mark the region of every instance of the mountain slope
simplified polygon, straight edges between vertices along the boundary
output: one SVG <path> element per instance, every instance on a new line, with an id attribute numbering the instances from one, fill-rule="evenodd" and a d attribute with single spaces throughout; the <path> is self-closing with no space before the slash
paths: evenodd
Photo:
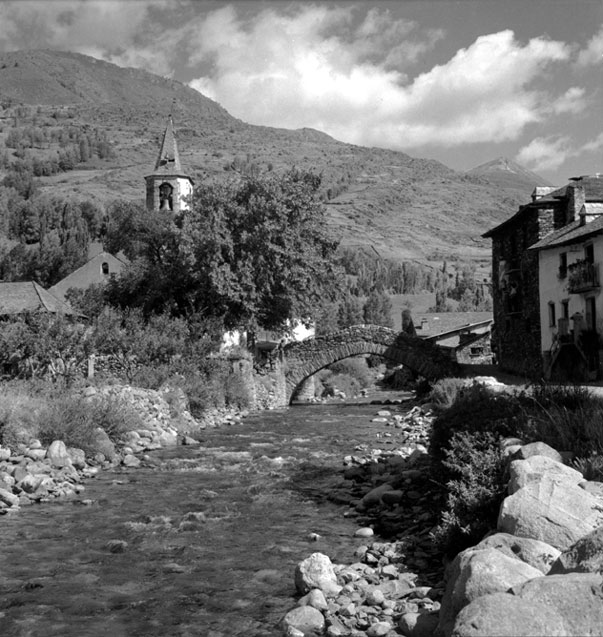
<path id="1" fill-rule="evenodd" d="M 106 202 L 117 198 L 144 199 L 144 178 L 152 169 L 168 113 L 173 113 L 182 163 L 198 183 L 208 179 L 229 177 L 232 169 L 253 165 L 262 170 L 283 170 L 293 165 L 321 172 L 330 222 L 346 245 L 366 246 L 389 258 L 439 262 L 444 259 L 470 259 L 489 263 L 489 243 L 479 235 L 512 214 L 519 204 L 527 202 L 530 191 L 516 181 L 497 183 L 491 172 L 462 174 L 436 161 L 409 157 L 406 153 L 342 143 L 321 132 L 306 128 L 297 131 L 249 125 L 231 116 L 220 105 L 178 82 L 135 69 L 126 69 L 79 54 L 49 51 L 23 51 L 0 54 L 0 117 L 4 123 L 0 140 L 5 140 L 12 127 L 59 125 L 105 132 L 116 154 L 111 163 L 94 161 L 79 166 L 73 171 L 40 178 L 43 190 Z M 27 149 L 27 153 L 57 152 L 51 149 Z M 19 104 L 33 105 L 24 109 Z"/>

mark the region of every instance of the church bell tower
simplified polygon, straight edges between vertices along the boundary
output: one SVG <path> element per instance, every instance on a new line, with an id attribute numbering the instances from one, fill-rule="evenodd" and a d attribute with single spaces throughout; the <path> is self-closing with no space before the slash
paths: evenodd
<path id="1" fill-rule="evenodd" d="M 183 170 L 180 161 L 174 130 L 172 116 L 169 115 L 159 153 L 153 173 L 145 176 L 146 186 L 146 206 L 149 211 L 158 211 L 168 213 L 175 213 L 189 209 L 188 197 L 192 195 L 194 182 Z"/>

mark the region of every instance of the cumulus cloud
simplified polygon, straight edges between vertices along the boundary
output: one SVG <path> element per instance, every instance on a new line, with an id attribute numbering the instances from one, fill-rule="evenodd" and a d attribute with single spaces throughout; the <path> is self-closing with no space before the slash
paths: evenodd
<path id="1" fill-rule="evenodd" d="M 596 64 L 603 64 L 603 25 L 598 33 L 593 36 L 588 43 L 585 49 L 581 50 L 578 55 L 577 62 L 579 66 L 586 66 Z"/>
<path id="2" fill-rule="evenodd" d="M 534 89 L 531 85 L 551 63 L 569 60 L 571 49 L 564 43 L 536 37 L 522 45 L 509 30 L 480 37 L 468 47 L 460 50 L 447 62 L 409 80 L 404 69 L 392 63 L 391 50 L 387 55 L 378 42 L 379 31 L 384 27 L 388 38 L 400 42 L 396 57 L 415 46 L 419 56 L 422 47 L 432 47 L 443 34 L 430 32 L 421 41 L 415 24 L 407 22 L 396 23 L 389 15 L 372 10 L 355 30 L 350 31 L 349 16 L 340 8 L 306 5 L 294 13 L 280 14 L 268 9 L 244 25 L 231 7 L 221 9 L 208 16 L 191 45 L 193 60 L 212 59 L 212 72 L 191 81 L 190 85 L 218 101 L 236 116 L 253 123 L 294 128 L 306 126 L 321 129 L 342 140 L 367 145 L 385 145 L 404 149 L 430 144 L 453 146 L 464 143 L 511 140 L 516 138 L 528 124 L 541 121 L 557 103 L 558 112 L 576 111 L 583 96 L 578 88 L 569 92 L 559 101 Z"/>
<path id="3" fill-rule="evenodd" d="M 577 114 L 585 110 L 587 104 L 585 94 L 586 96 L 586 92 L 583 88 L 577 87 L 572 87 L 551 104 L 551 111 L 556 114 L 561 114 L 566 113 L 573 114 Z"/>
<path id="4" fill-rule="evenodd" d="M 169 72 L 169 47 L 162 34 L 161 27 L 152 17 L 154 12 L 168 9 L 171 3 L 166 0 L 130 0 L 126 2 L 119 0 L 54 0 L 50 2 L 43 0 L 17 0 L 0 2 L 0 50 L 13 50 L 31 48 L 46 48 L 76 51 L 123 65 L 141 66 L 157 73 Z"/>
<path id="5" fill-rule="evenodd" d="M 516 157 L 518 162 L 535 171 L 553 170 L 558 168 L 568 160 L 589 153 L 597 152 L 603 149 L 603 132 L 595 138 L 579 146 L 574 145 L 568 136 L 559 136 L 539 137 L 534 139 L 520 150 Z"/>

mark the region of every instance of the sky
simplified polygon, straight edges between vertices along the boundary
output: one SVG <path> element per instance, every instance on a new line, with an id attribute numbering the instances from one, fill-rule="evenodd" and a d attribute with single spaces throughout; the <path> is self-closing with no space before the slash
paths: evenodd
<path id="1" fill-rule="evenodd" d="M 132 66 L 182 81 L 222 105 L 232 115 L 248 123 L 287 128 L 314 127 L 344 142 L 403 151 L 412 156 L 436 159 L 457 170 L 465 170 L 504 155 L 560 186 L 573 176 L 603 172 L 603 0 L 461 0 L 335 1 L 103 0 L 0 0 L 0 51 L 38 48 L 76 51 L 124 66 Z"/>

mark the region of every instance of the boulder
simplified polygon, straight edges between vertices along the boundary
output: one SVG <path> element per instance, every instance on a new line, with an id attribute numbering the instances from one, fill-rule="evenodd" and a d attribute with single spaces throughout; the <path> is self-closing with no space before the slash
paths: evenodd
<path id="1" fill-rule="evenodd" d="M 579 637 L 590 635 L 601 635 L 603 626 L 603 578 L 600 574 L 590 573 L 572 573 L 563 575 L 551 575 L 533 580 L 513 588 L 513 593 L 529 604 L 543 604 L 551 611 L 556 611 L 562 618 L 562 624 L 564 628 L 564 635 Z"/>
<path id="2" fill-rule="evenodd" d="M 86 466 L 86 459 L 84 450 L 77 448 L 69 447 L 67 450 L 70 459 L 74 468 L 79 469 L 84 469 Z"/>
<path id="3" fill-rule="evenodd" d="M 444 596 L 442 600 L 440 613 L 439 628 L 444 635 L 449 635 L 454 624 L 455 618 L 462 608 L 477 598 L 493 593 L 508 591 L 511 587 L 543 575 L 541 571 L 529 565 L 514 557 L 510 557 L 494 548 L 470 548 L 457 555 L 451 566 L 450 575 Z"/>
<path id="4" fill-rule="evenodd" d="M 532 442 L 521 447 L 516 454 L 516 459 L 526 459 L 532 456 L 544 456 L 561 463 L 563 462 L 563 457 L 559 452 L 544 442 Z"/>
<path id="5" fill-rule="evenodd" d="M 512 461 L 509 467 L 509 471 L 510 479 L 507 492 L 511 495 L 531 482 L 539 482 L 546 473 L 548 478 L 575 484 L 577 484 L 584 480 L 582 474 L 578 471 L 546 456 L 533 455 L 523 460 L 516 460 Z"/>
<path id="6" fill-rule="evenodd" d="M 603 501 L 603 483 L 596 481 L 582 481 L 578 486 L 594 496 L 598 497 Z"/>
<path id="7" fill-rule="evenodd" d="M 59 440 L 55 440 L 50 445 L 47 450 L 46 458 L 53 467 L 60 468 L 67 466 L 73 466 L 67 449 L 63 441 Z"/>
<path id="8" fill-rule="evenodd" d="M 573 483 L 545 475 L 537 482 L 530 482 L 504 500 L 500 510 L 497 527 L 499 531 L 543 541 L 563 551 L 567 549 L 583 536 L 591 532 L 603 522 L 603 512 L 601 508 L 601 501 Z"/>
<path id="9" fill-rule="evenodd" d="M 399 490 L 389 490 L 381 494 L 381 498 L 382 502 L 388 505 L 396 505 L 400 503 L 404 497 L 404 492 Z"/>
<path id="10" fill-rule="evenodd" d="M 573 572 L 582 572 L 599 573 L 603 572 L 603 526 L 600 526 L 592 532 L 580 539 L 568 549 L 561 554 L 552 566 L 549 574 L 561 574 Z"/>
<path id="11" fill-rule="evenodd" d="M 11 455 L 11 450 L 8 448 L 0 446 L 0 462 L 9 460 L 9 459 Z"/>
<path id="12" fill-rule="evenodd" d="M 516 558 L 539 570 L 543 574 L 547 574 L 555 561 L 561 554 L 559 550 L 544 542 L 528 538 L 516 537 L 506 533 L 495 533 L 481 541 L 476 547 L 479 549 L 492 548 L 496 549 L 509 557 Z"/>
<path id="13" fill-rule="evenodd" d="M 393 628 L 392 623 L 382 621 L 378 621 L 373 624 L 367 629 L 366 633 L 367 637 L 386 637 L 390 632 Z"/>
<path id="14" fill-rule="evenodd" d="M 300 606 L 293 609 L 287 613 L 282 621 L 282 626 L 286 631 L 291 627 L 301 632 L 305 636 L 319 635 L 323 634 L 325 626 L 325 620 L 322 613 L 312 606 Z"/>
<path id="15" fill-rule="evenodd" d="M 319 553 L 315 553 L 298 564 L 295 571 L 295 584 L 298 591 L 302 594 L 308 593 L 311 589 L 316 588 L 320 589 L 327 597 L 336 595 L 341 591 L 341 587 L 337 583 L 337 579 L 330 559 L 326 555 Z"/>
<path id="16" fill-rule="evenodd" d="M 463 608 L 458 614 L 451 633 L 445 633 L 446 637 L 508 637 L 561 637 L 566 635 L 561 615 L 553 608 L 536 600 L 528 600 L 506 593 L 496 593 L 480 597 Z"/>

